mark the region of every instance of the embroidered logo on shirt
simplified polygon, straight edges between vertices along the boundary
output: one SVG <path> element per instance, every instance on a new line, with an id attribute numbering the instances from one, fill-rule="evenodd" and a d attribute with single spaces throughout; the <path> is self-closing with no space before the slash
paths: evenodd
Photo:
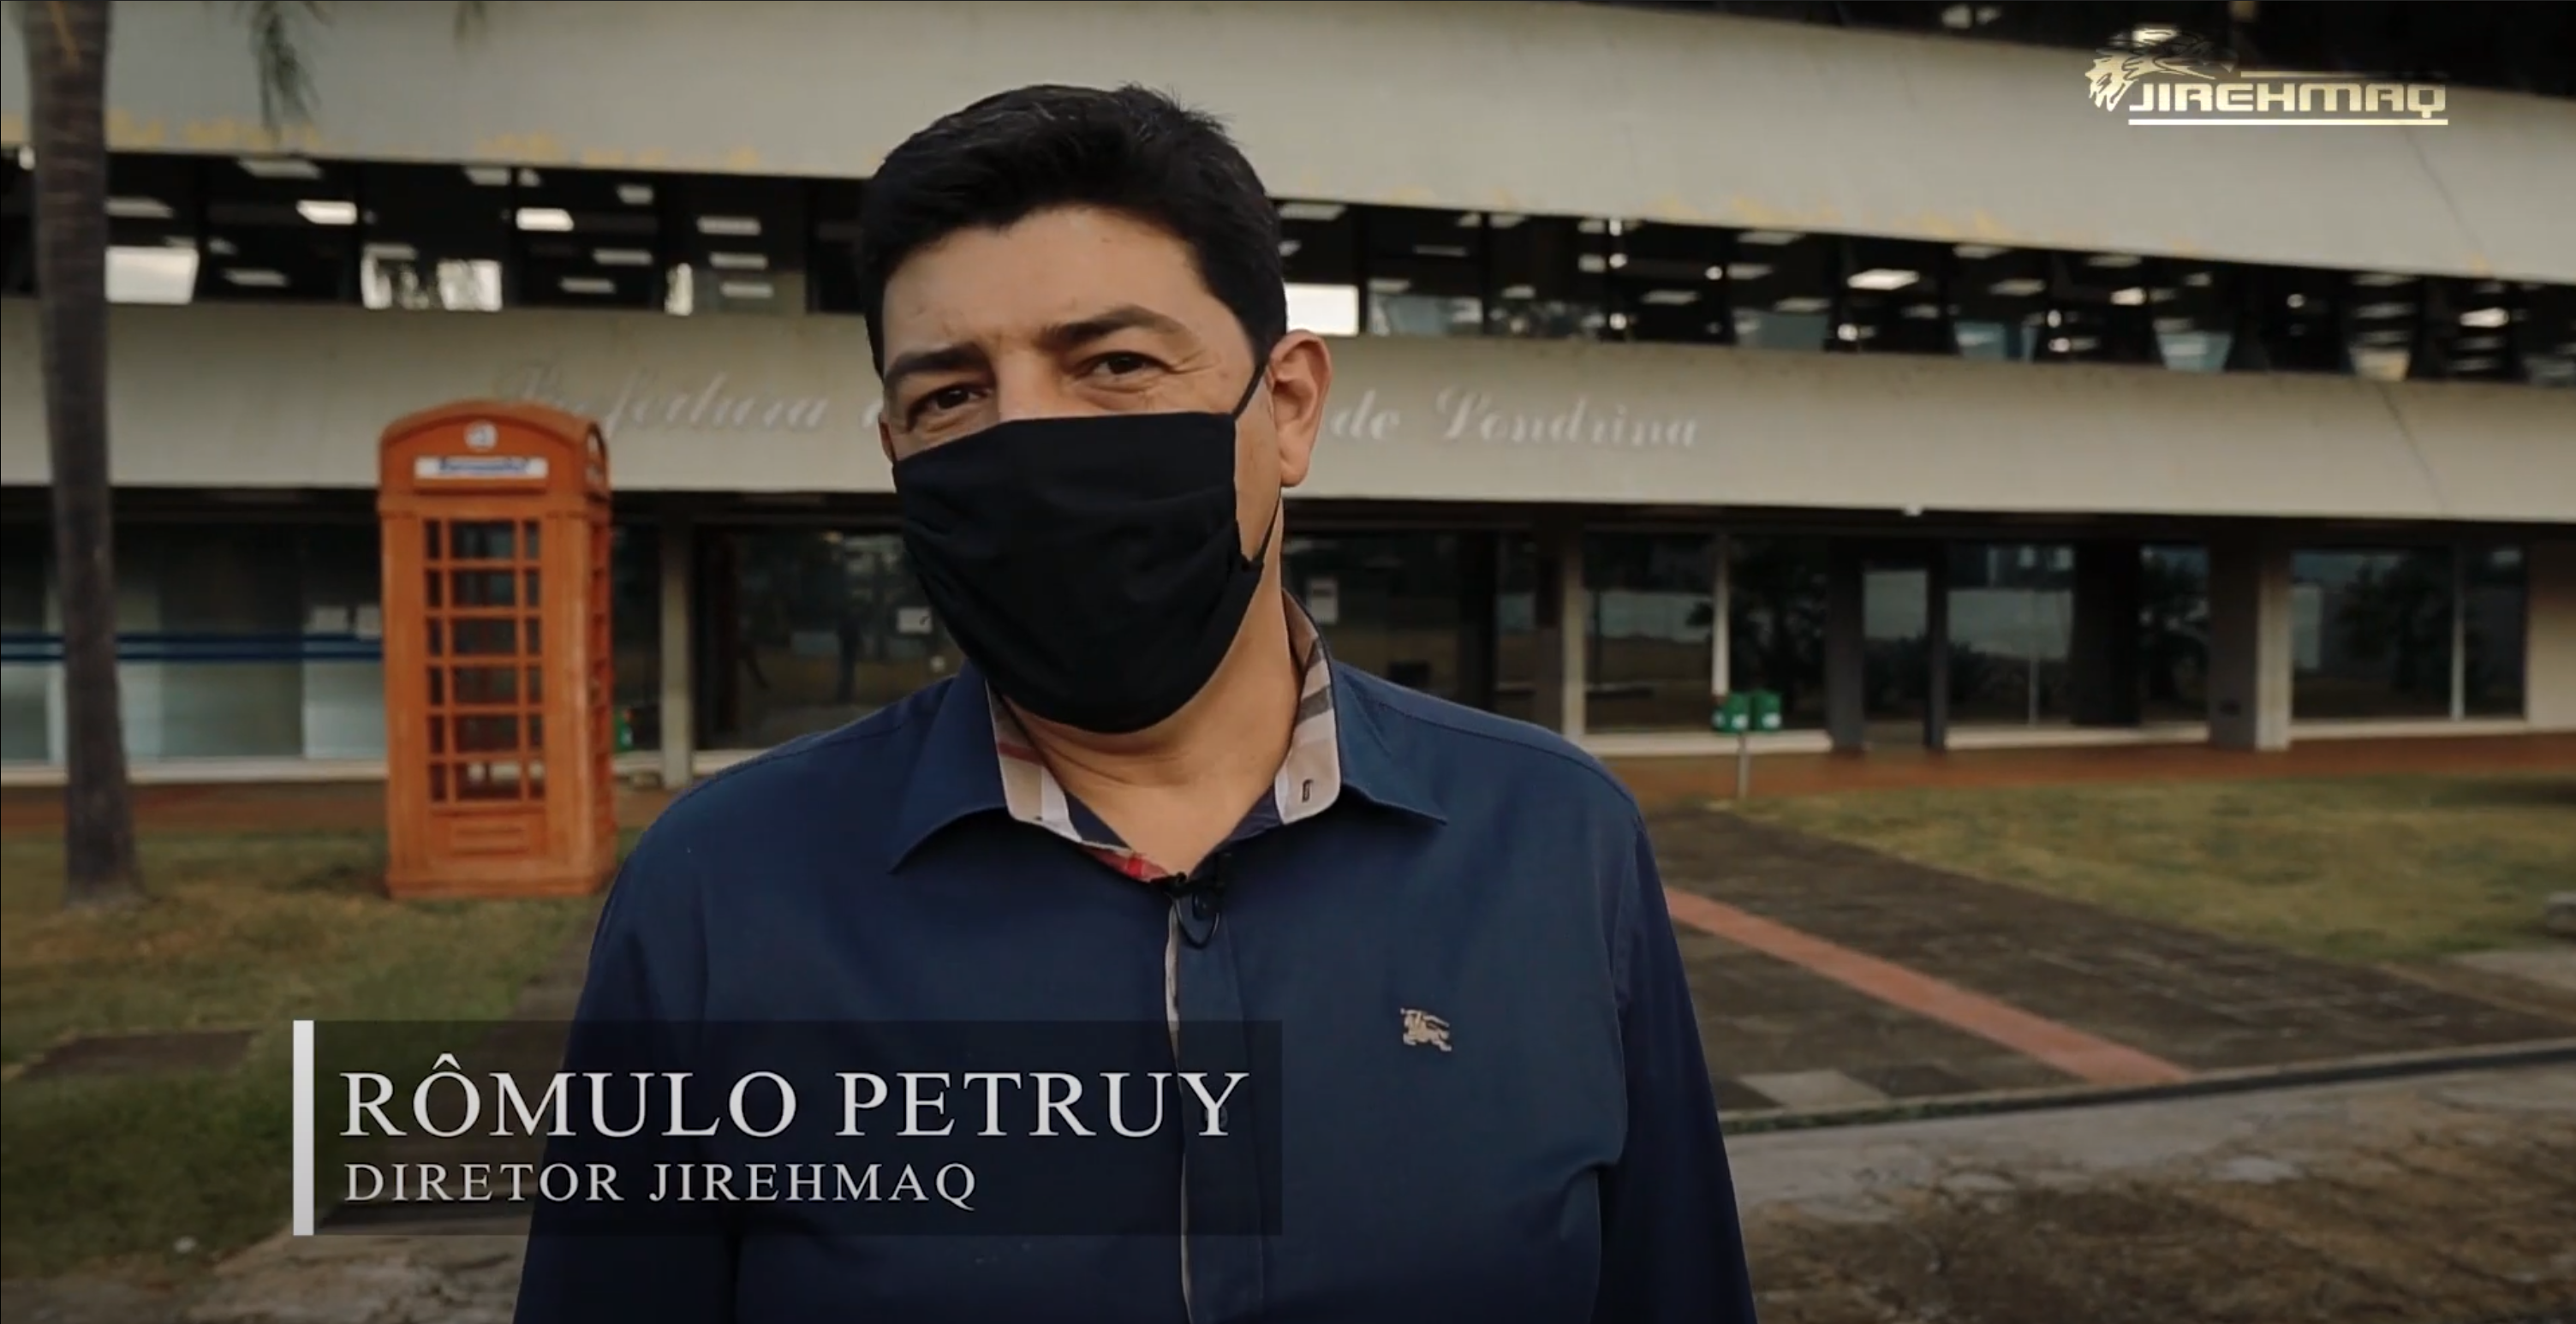
<path id="1" fill-rule="evenodd" d="M 1449 1024 L 1442 1018 L 1417 1009 L 1405 1008 L 1401 1010 L 1402 1026 L 1402 1041 L 1405 1046 L 1432 1046 L 1445 1053 L 1452 1051 Z"/>

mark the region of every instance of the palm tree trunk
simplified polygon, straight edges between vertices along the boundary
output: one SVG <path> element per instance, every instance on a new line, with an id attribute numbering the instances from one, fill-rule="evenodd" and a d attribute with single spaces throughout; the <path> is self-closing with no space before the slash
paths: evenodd
<path id="1" fill-rule="evenodd" d="M 55 562 L 64 644 L 67 717 L 66 906 L 80 907 L 140 900 L 144 893 L 135 847 L 115 652 L 116 589 L 107 424 L 106 172 L 104 95 L 110 0 L 41 0 L 20 5 L 29 62 L 36 196 L 35 232 L 42 364 L 50 451 Z"/>

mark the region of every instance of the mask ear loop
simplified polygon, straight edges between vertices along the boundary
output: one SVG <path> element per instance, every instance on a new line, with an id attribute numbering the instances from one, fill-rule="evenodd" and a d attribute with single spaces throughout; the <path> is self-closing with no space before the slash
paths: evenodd
<path id="1" fill-rule="evenodd" d="M 1269 549 L 1273 532 L 1277 529 L 1284 506 L 1284 490 L 1275 496 L 1273 513 L 1265 524 L 1260 543 L 1248 559 L 1248 564 L 1256 569 L 1263 565 Z M 1261 385 L 1268 377 L 1268 366 L 1265 354 L 1242 395 L 1228 416 L 1232 422 L 1238 424 Z"/>

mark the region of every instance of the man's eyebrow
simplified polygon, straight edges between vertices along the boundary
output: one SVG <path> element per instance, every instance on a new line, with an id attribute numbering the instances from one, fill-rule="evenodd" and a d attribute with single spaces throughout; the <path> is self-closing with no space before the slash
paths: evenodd
<path id="1" fill-rule="evenodd" d="M 1164 335 L 1195 339 L 1193 334 L 1180 320 L 1140 305 L 1128 304 L 1111 308 L 1091 316 L 1050 326 L 1039 335 L 1039 343 L 1051 351 L 1061 352 L 1128 330 L 1144 330 Z"/>
<path id="2" fill-rule="evenodd" d="M 1124 331 L 1137 330 L 1194 339 L 1194 335 L 1180 320 L 1140 305 L 1128 304 L 1107 309 L 1097 314 L 1049 326 L 1039 333 L 1038 342 L 1051 352 L 1064 352 Z M 990 366 L 988 357 L 980 347 L 963 342 L 904 353 L 888 363 L 880 379 L 884 390 L 891 395 L 904 378 L 925 373 L 962 371 Z"/>
<path id="3" fill-rule="evenodd" d="M 985 366 L 988 358 L 981 349 L 971 344 L 959 343 L 903 353 L 889 363 L 881 376 L 882 387 L 890 395 L 906 377 L 924 373 L 961 371 Z"/>

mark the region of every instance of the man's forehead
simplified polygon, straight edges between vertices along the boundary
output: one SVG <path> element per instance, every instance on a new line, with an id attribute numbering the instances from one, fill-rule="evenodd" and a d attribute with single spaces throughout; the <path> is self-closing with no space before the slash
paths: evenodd
<path id="1" fill-rule="evenodd" d="M 950 234 L 910 255 L 890 276 L 884 297 L 888 322 L 915 324 L 923 333 L 952 336 L 979 324 L 1022 330 L 1084 319 L 1120 304 L 1142 304 L 1185 322 L 1194 313 L 1192 296 L 1209 301 L 1186 245 L 1159 230 L 1116 214 L 1086 207 L 1039 213 L 1003 228 L 974 228 Z"/>

